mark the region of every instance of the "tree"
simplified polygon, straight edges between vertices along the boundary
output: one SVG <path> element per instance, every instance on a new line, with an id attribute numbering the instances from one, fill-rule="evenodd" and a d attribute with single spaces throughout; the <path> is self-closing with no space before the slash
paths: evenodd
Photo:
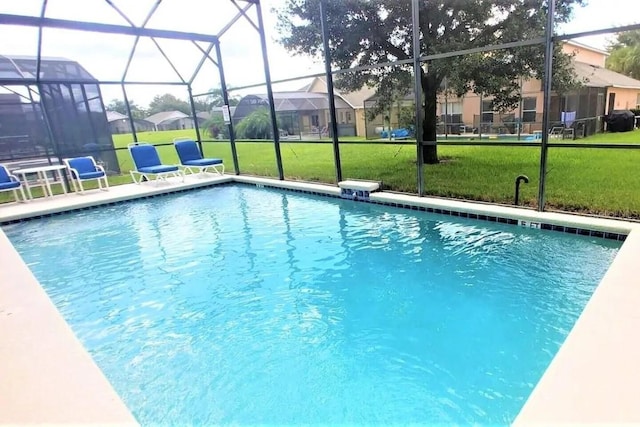
<path id="1" fill-rule="evenodd" d="M 542 37 L 546 24 L 546 4 L 539 0 L 441 0 L 420 2 L 421 54 L 430 55 Z M 436 141 L 436 116 L 437 96 L 443 89 L 442 80 L 447 77 L 447 87 L 453 94 L 462 95 L 470 91 L 492 98 L 494 107 L 497 111 L 513 109 L 519 101 L 519 81 L 521 77 L 542 79 L 544 66 L 544 49 L 542 45 L 536 45 L 433 60 L 424 64 L 420 72 L 420 80 L 423 96 L 423 129 L 416 134 L 423 141 Z M 407 0 L 328 0 L 326 4 L 329 38 L 329 47 L 333 65 L 343 69 L 397 60 L 408 60 L 412 58 L 412 29 L 411 2 Z M 296 54 L 320 56 L 322 47 L 319 0 L 288 0 L 278 12 L 280 41 L 286 49 Z M 358 90 L 366 84 L 377 88 L 378 108 L 386 112 L 394 101 L 394 95 L 401 89 L 408 94 L 413 86 L 413 72 L 411 64 L 383 67 L 343 74 L 336 82 L 336 86 L 344 91 Z M 559 89 L 572 83 L 574 79 L 569 56 L 563 54 L 559 45 L 554 48 L 554 86 Z M 567 22 L 574 6 L 583 4 L 585 0 L 556 0 L 556 22 Z M 437 146 L 429 145 L 424 147 L 424 163 L 438 163 Z"/>
<path id="2" fill-rule="evenodd" d="M 205 100 L 194 99 L 194 107 L 197 113 L 198 112 L 210 112 L 212 107 L 209 103 Z"/>
<path id="3" fill-rule="evenodd" d="M 213 138 L 221 137 L 221 139 L 229 139 L 228 126 L 224 121 L 222 113 L 217 112 L 213 112 L 209 118 L 202 124 L 202 127 L 207 134 Z"/>
<path id="4" fill-rule="evenodd" d="M 189 102 L 177 98 L 171 94 L 165 94 L 163 95 L 156 95 L 153 99 L 149 105 L 149 109 L 148 111 L 149 115 L 155 114 L 160 112 L 173 111 L 179 111 L 187 115 L 191 115 L 191 107 Z"/>
<path id="5" fill-rule="evenodd" d="M 128 115 L 127 109 L 124 101 L 117 99 L 112 99 L 108 105 L 106 106 L 106 110 L 111 111 L 115 111 L 119 113 L 124 115 Z M 143 119 L 147 114 L 145 110 L 140 107 L 133 101 L 131 101 L 130 104 L 131 113 L 134 119 Z"/>
<path id="6" fill-rule="evenodd" d="M 212 107 L 220 107 L 224 105 L 224 98 L 222 90 L 219 86 L 215 88 L 212 88 L 207 96 L 207 103 Z M 237 96 L 229 96 L 229 106 L 237 106 L 240 100 Z"/>
<path id="7" fill-rule="evenodd" d="M 271 118 L 269 110 L 264 107 L 260 107 L 241 120 L 235 128 L 236 136 L 241 139 L 269 139 L 271 135 Z"/>
<path id="8" fill-rule="evenodd" d="M 606 67 L 612 70 L 636 79 L 640 79 L 640 30 L 636 30 L 617 34 L 616 41 L 608 47 L 610 55 L 607 59 L 606 63 Z"/>

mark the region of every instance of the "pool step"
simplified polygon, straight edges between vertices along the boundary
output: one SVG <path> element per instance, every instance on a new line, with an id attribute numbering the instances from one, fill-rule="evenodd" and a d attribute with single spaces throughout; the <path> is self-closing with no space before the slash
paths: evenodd
<path id="1" fill-rule="evenodd" d="M 359 200 L 369 200 L 370 193 L 380 190 L 380 182 L 352 180 L 347 180 L 337 183 L 341 189 L 341 197 L 346 199 Z"/>

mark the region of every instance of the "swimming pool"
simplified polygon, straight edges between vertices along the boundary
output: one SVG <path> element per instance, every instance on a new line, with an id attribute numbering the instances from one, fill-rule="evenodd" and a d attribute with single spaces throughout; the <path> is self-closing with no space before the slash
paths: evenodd
<path id="1" fill-rule="evenodd" d="M 71 214 L 4 227 L 7 234 L 140 423 L 231 423 L 248 424 L 353 423 L 360 424 L 408 422 L 506 424 L 512 420 L 563 340 L 618 249 L 619 242 L 449 217 L 346 201 L 240 186 L 225 186 Z"/>

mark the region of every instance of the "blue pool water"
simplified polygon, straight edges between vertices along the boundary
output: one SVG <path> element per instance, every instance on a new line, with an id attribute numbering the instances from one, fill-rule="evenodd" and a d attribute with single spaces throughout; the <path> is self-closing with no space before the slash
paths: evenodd
<path id="1" fill-rule="evenodd" d="M 570 330 L 620 246 L 618 242 L 312 196 L 244 186 L 223 186 L 5 226 L 4 230 L 74 330 L 142 425 L 175 424 L 366 425 L 377 424 L 506 425 L 512 421 Z"/>

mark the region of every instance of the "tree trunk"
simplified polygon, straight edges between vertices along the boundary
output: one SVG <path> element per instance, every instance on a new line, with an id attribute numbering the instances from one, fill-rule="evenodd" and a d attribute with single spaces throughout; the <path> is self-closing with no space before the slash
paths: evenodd
<path id="1" fill-rule="evenodd" d="M 435 164 L 439 163 L 437 152 L 436 138 L 437 136 L 437 98 L 438 80 L 435 76 L 427 74 L 422 76 L 422 85 L 424 100 L 423 108 L 424 112 L 422 127 L 422 141 L 428 143 L 428 145 L 423 145 L 423 164 Z"/>

